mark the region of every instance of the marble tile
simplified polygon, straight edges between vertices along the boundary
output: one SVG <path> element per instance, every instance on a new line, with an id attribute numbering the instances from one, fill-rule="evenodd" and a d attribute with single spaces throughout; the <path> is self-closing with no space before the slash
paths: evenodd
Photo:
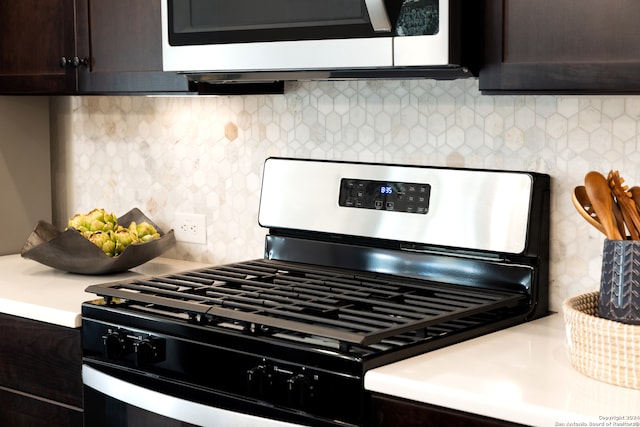
<path id="1" fill-rule="evenodd" d="M 394 81 L 288 82 L 285 95 L 267 96 L 203 97 L 86 97 L 52 98 L 54 197 L 54 218 L 59 224 L 74 213 L 100 206 L 121 214 L 137 206 L 164 228 L 171 229 L 177 212 L 203 213 L 207 218 L 207 245 L 179 243 L 168 256 L 216 264 L 261 257 L 265 230 L 258 226 L 257 215 L 262 165 L 268 156 L 283 156 L 463 167 L 530 170 L 552 175 L 551 274 L 551 309 L 558 311 L 564 298 L 598 289 L 603 236 L 582 220 L 571 204 L 571 190 L 582 183 L 586 171 L 618 169 L 629 184 L 640 183 L 638 126 L 640 119 L 640 96 L 488 96 L 479 94 L 477 79 L 449 81 L 416 80 Z"/>

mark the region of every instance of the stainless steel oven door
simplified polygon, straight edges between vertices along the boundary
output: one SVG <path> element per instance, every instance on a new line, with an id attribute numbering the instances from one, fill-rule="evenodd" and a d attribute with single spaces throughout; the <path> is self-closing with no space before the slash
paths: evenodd
<path id="1" fill-rule="evenodd" d="M 136 427 L 145 425 L 159 427 L 189 427 L 193 426 L 214 427 L 240 426 L 245 427 L 291 427 L 300 425 L 264 418 L 205 405 L 164 394 L 127 382 L 107 374 L 87 365 L 83 365 L 82 370 L 85 397 L 85 425 L 93 427 Z"/>

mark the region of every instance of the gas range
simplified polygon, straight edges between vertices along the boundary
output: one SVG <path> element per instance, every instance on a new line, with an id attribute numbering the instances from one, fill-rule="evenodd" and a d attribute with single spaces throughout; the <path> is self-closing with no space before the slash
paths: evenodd
<path id="1" fill-rule="evenodd" d="M 540 317 L 547 313 L 549 204 L 549 176 L 539 173 L 442 168 L 271 158 L 265 164 L 258 222 L 267 229 L 264 258 L 162 276 L 140 278 L 87 287 L 100 298 L 83 305 L 83 359 L 86 371 L 97 370 L 125 379 L 130 383 L 212 407 L 300 425 L 366 425 L 368 421 L 368 397 L 364 390 L 364 375 L 369 369 Z"/>

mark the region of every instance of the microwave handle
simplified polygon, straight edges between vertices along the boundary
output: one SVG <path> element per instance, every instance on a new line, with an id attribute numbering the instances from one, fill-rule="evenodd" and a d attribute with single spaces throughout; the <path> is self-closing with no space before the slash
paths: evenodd
<path id="1" fill-rule="evenodd" d="M 391 32 L 391 23 L 388 16 L 384 2 L 384 0 L 365 0 L 365 2 L 373 29 L 376 32 Z"/>

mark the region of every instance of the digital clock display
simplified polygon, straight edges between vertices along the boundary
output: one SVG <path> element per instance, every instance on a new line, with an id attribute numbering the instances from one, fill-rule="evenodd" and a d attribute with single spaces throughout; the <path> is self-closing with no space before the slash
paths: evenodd
<path id="1" fill-rule="evenodd" d="M 364 209 L 421 214 L 426 214 L 429 210 L 431 184 L 425 183 L 415 183 L 371 180 L 354 178 L 341 178 L 338 206 Z"/>

